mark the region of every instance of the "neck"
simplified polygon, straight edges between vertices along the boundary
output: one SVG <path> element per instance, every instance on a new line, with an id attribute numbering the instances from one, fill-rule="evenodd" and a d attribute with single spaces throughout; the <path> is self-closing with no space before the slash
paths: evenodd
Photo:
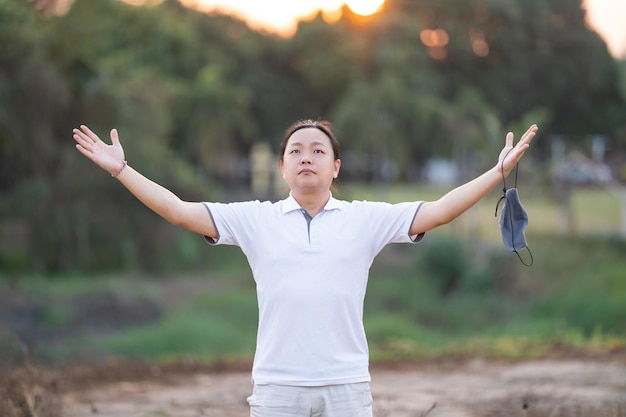
<path id="1" fill-rule="evenodd" d="M 307 211 L 310 216 L 313 217 L 322 210 L 330 198 L 330 190 L 325 190 L 324 192 L 310 193 L 299 193 L 297 194 L 292 191 L 292 195 L 293 197 L 303 209 Z"/>

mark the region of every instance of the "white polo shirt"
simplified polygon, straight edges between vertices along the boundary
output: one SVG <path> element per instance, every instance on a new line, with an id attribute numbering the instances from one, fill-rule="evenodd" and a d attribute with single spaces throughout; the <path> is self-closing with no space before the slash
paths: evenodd
<path id="1" fill-rule="evenodd" d="M 252 374 L 254 384 L 271 384 L 305 386 L 316 386 L 363 382 L 370 381 L 368 347 L 363 324 L 363 306 L 369 270 L 375 256 L 389 243 L 408 243 L 420 241 L 423 235 L 413 239 L 409 236 L 410 227 L 421 202 L 395 204 L 358 201 L 351 202 L 336 200 L 331 196 L 323 210 L 311 219 L 291 195 L 286 199 L 275 203 L 254 201 L 237 203 L 205 203 L 212 217 L 219 234 L 219 240 L 206 239 L 211 244 L 239 245 L 248 260 L 256 283 L 259 312 L 257 343 Z"/>

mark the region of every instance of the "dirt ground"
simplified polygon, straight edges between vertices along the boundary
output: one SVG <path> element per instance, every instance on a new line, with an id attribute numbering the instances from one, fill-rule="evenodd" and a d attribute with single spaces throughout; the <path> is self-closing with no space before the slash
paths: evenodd
<path id="1" fill-rule="evenodd" d="M 372 365 L 372 388 L 375 404 L 375 417 L 395 417 L 426 416 L 432 417 L 517 416 L 585 416 L 626 417 L 626 363 L 624 359 L 573 358 L 515 362 L 485 361 L 477 360 L 441 362 L 436 364 L 400 364 Z M 203 366 L 189 363 L 173 365 L 122 364 L 74 370 L 59 389 L 55 410 L 65 417 L 130 417 L 248 417 L 249 411 L 246 399 L 251 391 L 249 364 Z M 40 393 L 39 406 L 31 400 L 32 416 L 55 417 L 55 413 L 45 413 Z M 111 374 L 111 368 L 118 368 Z"/>
<path id="2" fill-rule="evenodd" d="M 433 362 L 389 363 L 373 363 L 371 369 L 375 417 L 482 417 L 626 417 L 626 351 L 622 348 L 609 352 L 579 352 L 556 346 L 549 358 L 530 361 L 508 361 L 440 358 Z M 249 417 L 249 410 L 246 398 L 251 394 L 250 361 L 232 361 L 207 364 L 189 359 L 167 363 L 148 363 L 111 360 L 89 365 L 73 365 L 63 368 L 50 369 L 36 366 L 1 367 L 13 363 L 5 345 L 0 344 L 0 417 Z M 113 321 L 100 322 L 95 319 L 103 312 L 123 312 L 124 319 L 133 318 L 138 322 L 149 319 L 159 311 L 153 305 L 137 299 L 101 294 L 78 300 L 81 323 L 110 325 L 123 316 L 104 317 Z M 168 281 L 163 286 L 167 301 L 174 304 L 216 283 L 212 281 L 187 279 L 185 283 Z M 37 300 L 22 300 L 20 313 L 31 312 L 40 307 Z M 5 291 L 0 306 L 9 307 L 8 301 L 21 299 Z M 41 322 L 34 314 L 32 323 Z M 41 329 L 33 327 L 36 334 Z"/>

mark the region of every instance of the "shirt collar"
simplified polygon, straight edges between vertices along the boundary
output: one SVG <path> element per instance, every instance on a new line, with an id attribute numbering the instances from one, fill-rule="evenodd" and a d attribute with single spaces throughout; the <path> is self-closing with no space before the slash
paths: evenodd
<path id="1" fill-rule="evenodd" d="M 282 200 L 281 210 L 282 214 L 285 214 L 292 211 L 297 210 L 303 210 L 297 201 L 296 201 L 291 192 L 290 192 L 288 197 L 284 200 Z M 340 201 L 336 199 L 332 196 L 332 192 L 329 191 L 330 198 L 322 210 L 323 211 L 339 209 L 344 208 Z"/>

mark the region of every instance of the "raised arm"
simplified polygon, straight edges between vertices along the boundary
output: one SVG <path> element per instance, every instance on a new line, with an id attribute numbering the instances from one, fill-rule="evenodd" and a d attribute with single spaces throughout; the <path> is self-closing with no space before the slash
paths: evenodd
<path id="1" fill-rule="evenodd" d="M 79 129 L 73 129 L 73 137 L 76 142 L 76 149 L 101 168 L 108 172 L 117 179 L 138 199 L 149 208 L 159 215 L 173 224 L 209 237 L 217 238 L 217 231 L 210 215 L 202 203 L 194 202 L 187 202 L 182 200 L 169 190 L 141 175 L 126 163 L 123 149 L 120 143 L 117 130 L 113 129 L 110 134 L 112 144 L 108 145 L 86 126 L 81 125 Z"/>
<path id="2" fill-rule="evenodd" d="M 449 223 L 474 205 L 494 188 L 498 184 L 509 174 L 524 154 L 538 129 L 537 125 L 532 125 L 524 134 L 515 146 L 513 146 L 514 134 L 510 132 L 506 135 L 505 146 L 499 155 L 498 164 L 475 179 L 452 190 L 436 201 L 423 203 L 413 221 L 410 234 L 415 235 L 428 231 L 436 227 Z"/>

